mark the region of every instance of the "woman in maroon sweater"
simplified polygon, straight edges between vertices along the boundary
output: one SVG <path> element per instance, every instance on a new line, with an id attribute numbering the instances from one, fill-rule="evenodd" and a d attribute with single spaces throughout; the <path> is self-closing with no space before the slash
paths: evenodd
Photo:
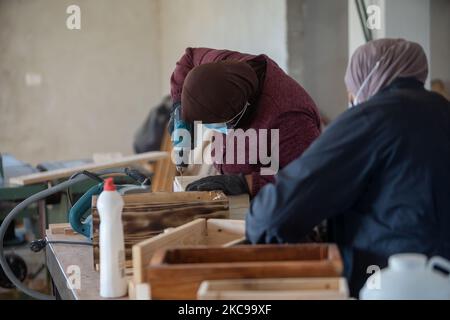
<path id="1" fill-rule="evenodd" d="M 283 71 L 275 62 L 265 55 L 258 56 L 231 51 L 202 48 L 187 48 L 185 53 L 178 62 L 171 78 L 171 93 L 174 105 L 180 107 L 183 120 L 188 122 L 201 121 L 208 124 L 215 123 L 227 123 L 228 128 L 245 130 L 250 129 L 279 129 L 279 151 L 277 169 L 281 169 L 301 155 L 314 139 L 319 136 L 321 124 L 318 111 L 312 99 L 300 85 Z M 267 165 L 249 160 L 249 151 L 255 151 L 258 155 L 259 136 L 257 145 L 245 143 L 246 156 L 243 164 L 215 161 L 216 168 L 222 175 L 203 178 L 186 187 L 188 191 L 222 190 L 228 194 L 237 194 L 247 192 L 255 196 L 263 185 L 274 181 L 274 175 L 261 175 L 261 169 Z M 225 141 L 222 153 L 225 160 L 228 141 Z M 236 161 L 237 154 L 232 155 Z M 224 139 L 230 139 L 228 135 Z"/>

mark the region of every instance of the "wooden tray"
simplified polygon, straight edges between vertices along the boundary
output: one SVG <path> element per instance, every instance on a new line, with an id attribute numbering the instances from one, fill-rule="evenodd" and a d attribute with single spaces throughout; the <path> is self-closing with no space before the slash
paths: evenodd
<path id="1" fill-rule="evenodd" d="M 245 221 L 241 220 L 215 219 L 198 219 L 173 229 L 170 229 L 163 233 L 147 240 L 138 243 L 132 247 L 133 265 L 133 272 L 135 284 L 147 282 L 147 276 L 145 269 L 149 264 L 154 253 L 159 249 L 174 247 L 199 245 L 212 246 L 229 246 L 245 240 Z"/>
<path id="2" fill-rule="evenodd" d="M 343 267 L 340 255 L 336 246 L 332 244 L 301 244 L 297 245 L 244 245 L 224 248 L 220 247 L 189 248 L 167 249 L 160 250 L 155 253 L 147 270 L 147 278 L 150 282 L 152 299 L 195 299 L 200 283 L 205 280 L 268 278 L 315 277 L 337 277 L 341 275 Z"/>
<path id="3" fill-rule="evenodd" d="M 125 203 L 122 215 L 122 219 L 124 228 L 124 234 L 127 266 L 131 267 L 132 253 L 132 246 L 142 241 L 162 233 L 164 229 L 176 227 L 199 218 L 229 218 L 229 205 L 227 197 L 222 192 L 183 192 L 173 193 L 159 192 L 157 193 L 146 193 L 125 195 L 123 198 Z M 96 205 L 97 197 L 92 197 L 92 204 L 93 229 L 94 263 L 96 266 L 99 262 L 99 227 L 100 221 Z"/>
<path id="4" fill-rule="evenodd" d="M 347 282 L 345 278 L 278 278 L 276 279 L 248 279 L 226 280 L 210 280 L 202 282 L 198 291 L 197 296 L 198 300 L 337 300 L 348 299 L 349 295 Z"/>

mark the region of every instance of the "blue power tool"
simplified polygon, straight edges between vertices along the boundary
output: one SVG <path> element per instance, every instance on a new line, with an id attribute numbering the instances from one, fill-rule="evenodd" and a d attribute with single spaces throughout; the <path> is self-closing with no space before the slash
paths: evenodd
<path id="1" fill-rule="evenodd" d="M 173 131 L 171 137 L 171 139 L 175 154 L 175 163 L 177 171 L 182 175 L 184 171 L 188 166 L 190 152 L 193 147 L 193 143 L 195 140 L 193 136 L 193 127 L 192 123 L 187 122 L 181 119 L 181 106 L 179 103 L 175 108 L 173 112 Z"/>
<path id="2" fill-rule="evenodd" d="M 92 239 L 92 217 L 91 212 L 92 196 L 100 194 L 103 190 L 103 182 L 102 182 L 90 188 L 72 207 L 69 212 L 69 222 L 73 230 L 81 234 L 90 239 Z M 125 173 L 140 184 L 133 184 L 117 185 L 117 190 L 120 194 L 139 192 L 148 192 L 151 184 L 150 179 L 145 176 L 136 170 L 126 168 Z"/>

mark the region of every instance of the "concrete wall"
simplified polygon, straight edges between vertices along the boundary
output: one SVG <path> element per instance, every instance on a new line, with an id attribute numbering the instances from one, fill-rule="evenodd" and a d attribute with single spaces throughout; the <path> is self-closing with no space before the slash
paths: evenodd
<path id="1" fill-rule="evenodd" d="M 379 5 L 382 11 L 382 29 L 375 32 L 375 39 L 386 37 L 394 38 L 399 37 L 418 42 L 422 45 L 427 55 L 430 65 L 430 75 L 427 82 L 428 85 L 430 79 L 439 78 L 443 80 L 447 83 L 447 87 L 450 87 L 450 65 L 449 61 L 450 53 L 450 0 L 366 0 L 367 5 L 374 4 Z M 349 51 L 350 56 L 356 48 L 365 42 L 354 2 L 354 0 L 349 0 Z"/>
<path id="2" fill-rule="evenodd" d="M 288 0 L 288 40 L 289 72 L 308 92 L 312 97 L 323 114 L 332 119 L 345 110 L 347 106 L 347 95 L 344 82 L 344 76 L 348 59 L 348 13 L 346 0 L 331 1 L 327 0 Z"/>
<path id="3" fill-rule="evenodd" d="M 44 0 L 22 1 L 0 0 L 0 152 L 9 152 L 22 159 L 34 163 L 46 160 L 71 159 L 90 156 L 95 152 L 114 152 L 131 153 L 133 134 L 149 111 L 169 89 L 169 79 L 176 62 L 187 46 L 204 46 L 232 49 L 252 53 L 266 53 L 278 62 L 282 68 L 287 68 L 285 1 L 275 0 L 94 0 Z M 66 7 L 72 4 L 80 5 L 82 14 L 82 27 L 80 31 L 66 29 Z"/>
<path id="4" fill-rule="evenodd" d="M 91 156 L 95 152 L 114 152 L 131 153 L 133 134 L 149 111 L 169 89 L 169 78 L 176 62 L 188 46 L 203 46 L 232 49 L 252 53 L 266 53 L 303 85 L 326 115 L 332 119 L 346 109 L 347 97 L 343 79 L 350 51 L 362 43 L 359 23 L 355 18 L 356 11 L 351 11 L 354 0 L 129 0 L 0 0 L 0 152 L 10 152 L 22 159 L 34 163 L 46 160 L 71 159 Z M 431 53 L 431 75 L 449 81 L 449 0 L 367 0 L 383 5 L 383 28 L 378 36 L 405 36 L 414 40 L 427 41 L 427 33 L 432 35 L 427 51 Z M 66 7 L 72 4 L 80 5 L 82 13 L 82 29 L 78 31 L 66 29 Z"/>
<path id="5" fill-rule="evenodd" d="M 113 0 L 44 0 L 22 1 L 0 0 L 0 152 L 11 152 L 17 157 L 33 163 L 45 160 L 70 159 L 90 156 L 95 152 L 114 152 L 131 153 L 132 138 L 137 125 L 141 123 L 151 106 L 160 99 L 160 87 L 158 2 L 151 0 L 135 0 L 131 1 Z M 66 7 L 77 3 L 81 8 L 81 30 L 67 30 L 66 25 Z"/>
<path id="6" fill-rule="evenodd" d="M 201 47 L 224 48 L 244 52 L 257 54 L 264 53 L 274 59 L 282 68 L 287 69 L 286 26 L 286 7 L 285 0 L 160 0 L 161 12 L 161 50 L 162 62 L 161 85 L 163 90 L 169 91 L 169 79 L 177 61 L 184 52 L 186 47 Z"/>
<path id="7" fill-rule="evenodd" d="M 362 27 L 355 2 L 355 0 L 348 0 L 348 16 L 349 38 L 349 58 L 357 48 L 365 43 L 364 33 Z M 365 0 L 366 6 L 375 5 L 379 6 L 381 13 L 381 30 L 373 29 L 372 32 L 373 38 L 376 39 L 384 38 L 386 34 L 385 17 L 385 6 L 386 0 Z"/>
<path id="8" fill-rule="evenodd" d="M 450 91 L 450 0 L 432 0 L 430 4 L 431 18 L 431 56 L 431 79 L 435 79 L 437 78 L 441 79 L 446 83 L 447 91 Z"/>
<path id="9" fill-rule="evenodd" d="M 430 0 L 395 0 L 393 1 L 386 1 L 385 23 L 386 27 L 386 37 L 391 38 L 402 38 L 419 43 L 423 48 L 427 56 L 430 64 L 431 60 L 430 35 L 430 28 L 432 18 L 430 14 Z M 429 85 L 429 77 L 426 84 Z"/>

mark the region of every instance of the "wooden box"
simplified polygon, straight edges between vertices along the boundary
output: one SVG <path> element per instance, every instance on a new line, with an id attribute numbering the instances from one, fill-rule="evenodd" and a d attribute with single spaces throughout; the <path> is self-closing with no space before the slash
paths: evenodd
<path id="1" fill-rule="evenodd" d="M 198 219 L 173 229 L 170 229 L 163 233 L 154 237 L 138 243 L 132 247 L 133 263 L 133 277 L 135 284 L 147 282 L 147 276 L 145 269 L 149 264 L 154 253 L 159 249 L 173 247 L 201 245 L 208 246 L 229 246 L 245 240 L 245 221 L 241 220 L 215 219 Z"/>
<path id="2" fill-rule="evenodd" d="M 124 202 L 125 203 L 122 215 L 123 224 L 127 266 L 131 268 L 132 252 L 132 246 L 137 243 L 162 233 L 165 229 L 170 228 L 177 227 L 198 218 L 229 218 L 229 205 L 227 197 L 221 192 L 184 192 L 174 193 L 158 192 L 156 193 L 145 193 L 131 194 L 123 196 Z M 96 205 L 97 197 L 92 197 L 92 204 L 93 229 L 94 263 L 96 266 L 99 262 L 99 227 L 100 221 Z"/>
<path id="3" fill-rule="evenodd" d="M 345 278 L 333 278 L 288 278 L 266 279 L 248 279 L 226 280 L 211 280 L 202 282 L 198 291 L 197 296 L 199 300 L 341 300 L 349 298 L 349 292 L 347 282 Z"/>
<path id="4" fill-rule="evenodd" d="M 341 275 L 343 267 L 340 255 L 336 246 L 331 244 L 301 244 L 297 245 L 245 245 L 223 248 L 224 247 L 184 248 L 159 250 L 155 253 L 147 270 L 147 275 L 151 288 L 152 299 L 196 299 L 197 291 L 202 281 L 211 280 L 268 278 L 315 277 L 337 277 Z"/>

